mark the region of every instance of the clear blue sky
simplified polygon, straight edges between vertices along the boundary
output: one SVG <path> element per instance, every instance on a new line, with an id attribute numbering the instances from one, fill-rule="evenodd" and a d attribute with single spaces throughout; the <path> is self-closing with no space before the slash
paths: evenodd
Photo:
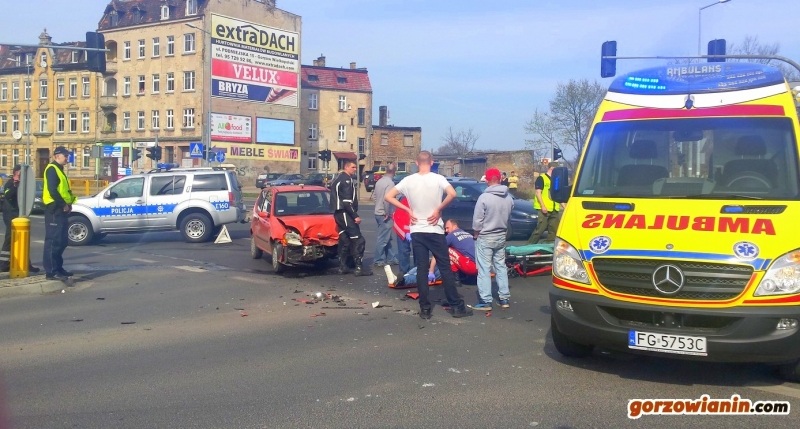
<path id="1" fill-rule="evenodd" d="M 465 129 L 471 127 L 480 135 L 478 149 L 522 148 L 526 137 L 523 127 L 535 108 L 546 109 L 557 82 L 585 78 L 610 83 L 599 77 L 600 44 L 606 40 L 618 40 L 618 55 L 693 55 L 697 53 L 698 9 L 715 1 L 711 0 L 386 0 L 277 0 L 278 7 L 303 17 L 302 63 L 309 64 L 322 53 L 327 57 L 327 66 L 348 67 L 351 61 L 369 69 L 374 94 L 375 116 L 379 105 L 388 105 L 394 126 L 422 126 L 424 148 L 438 148 L 446 128 Z M 747 35 L 758 36 L 762 43 L 781 43 L 781 54 L 800 62 L 800 7 L 797 0 L 735 0 L 703 10 L 703 44 L 714 38 L 726 38 L 728 43 L 740 41 Z M 44 26 L 57 42 L 83 40 L 85 31 L 95 29 L 108 0 L 29 0 L 4 2 L 0 42 L 35 43 Z M 639 68 L 643 64 L 629 61 L 618 64 L 618 71 Z"/>

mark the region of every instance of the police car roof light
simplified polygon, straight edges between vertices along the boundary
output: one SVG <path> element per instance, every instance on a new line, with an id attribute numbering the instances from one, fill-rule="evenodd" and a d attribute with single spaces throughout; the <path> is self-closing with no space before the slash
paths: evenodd
<path id="1" fill-rule="evenodd" d="M 622 75 L 615 79 L 609 88 L 610 92 L 633 94 L 656 94 L 663 95 L 728 91 L 750 89 L 785 83 L 783 74 L 776 68 L 760 64 L 750 63 L 694 63 L 683 65 L 669 65 L 639 70 Z"/>

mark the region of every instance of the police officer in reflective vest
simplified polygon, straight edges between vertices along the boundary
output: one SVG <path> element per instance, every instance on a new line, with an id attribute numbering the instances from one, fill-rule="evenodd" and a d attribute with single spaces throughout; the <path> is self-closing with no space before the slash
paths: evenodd
<path id="1" fill-rule="evenodd" d="M 539 176 L 535 182 L 535 196 L 533 202 L 534 207 L 538 212 L 538 220 L 537 227 L 528 240 L 528 244 L 535 244 L 539 242 L 542 235 L 546 229 L 548 233 L 545 241 L 550 242 L 554 242 L 559 222 L 559 212 L 564 207 L 564 203 L 557 203 L 552 200 L 550 192 L 551 186 L 551 175 L 554 168 L 559 166 L 557 162 L 550 162 L 546 173 Z"/>
<path id="2" fill-rule="evenodd" d="M 334 217 L 339 235 L 338 246 L 339 268 L 339 274 L 348 273 L 347 262 L 348 253 L 353 257 L 355 264 L 354 276 L 372 276 L 372 271 L 364 268 L 362 260 L 365 249 L 365 240 L 360 230 L 361 218 L 357 215 L 358 205 L 356 187 L 358 183 L 354 176 L 357 168 L 354 160 L 348 160 L 344 162 L 343 170 L 331 184 L 331 207 L 334 211 Z"/>
<path id="3" fill-rule="evenodd" d="M 68 218 L 72 205 L 77 199 L 72 193 L 68 180 L 63 171 L 63 166 L 67 164 L 69 152 L 65 147 L 59 146 L 54 151 L 54 162 L 49 163 L 44 170 L 44 184 L 42 198 L 45 208 L 45 239 L 43 257 L 43 262 L 47 279 L 58 279 L 63 281 L 74 274 L 63 269 L 63 253 L 68 243 L 67 229 L 68 225 Z"/>
<path id="4" fill-rule="evenodd" d="M 5 236 L 0 254 L 0 272 L 8 272 L 10 268 L 10 256 L 12 228 L 11 223 L 13 219 L 19 217 L 18 192 L 20 177 L 21 165 L 16 165 L 13 170 L 12 177 L 4 185 L 2 191 L 3 195 L 2 204 L 3 220 L 5 227 Z M 32 266 L 29 260 L 29 267 L 28 271 L 31 273 L 38 273 L 40 269 Z"/>

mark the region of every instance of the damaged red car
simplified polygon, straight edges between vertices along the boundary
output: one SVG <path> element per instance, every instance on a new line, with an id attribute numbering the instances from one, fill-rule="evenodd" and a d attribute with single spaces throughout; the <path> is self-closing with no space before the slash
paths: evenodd
<path id="1" fill-rule="evenodd" d="M 251 256 L 255 259 L 260 259 L 265 251 L 270 256 L 273 268 L 276 273 L 284 271 L 287 266 L 324 265 L 328 259 L 337 257 L 338 233 L 329 201 L 329 190 L 320 186 L 301 186 L 277 186 L 266 188 L 262 191 L 254 206 L 251 221 Z"/>

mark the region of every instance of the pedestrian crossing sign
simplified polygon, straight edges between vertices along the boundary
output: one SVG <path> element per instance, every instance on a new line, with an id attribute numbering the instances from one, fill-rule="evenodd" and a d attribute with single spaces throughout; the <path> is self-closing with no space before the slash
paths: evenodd
<path id="1" fill-rule="evenodd" d="M 190 149 L 189 153 L 191 158 L 204 158 L 203 151 L 204 153 L 204 148 L 202 143 L 197 142 L 193 142 L 191 143 L 190 144 Z"/>

